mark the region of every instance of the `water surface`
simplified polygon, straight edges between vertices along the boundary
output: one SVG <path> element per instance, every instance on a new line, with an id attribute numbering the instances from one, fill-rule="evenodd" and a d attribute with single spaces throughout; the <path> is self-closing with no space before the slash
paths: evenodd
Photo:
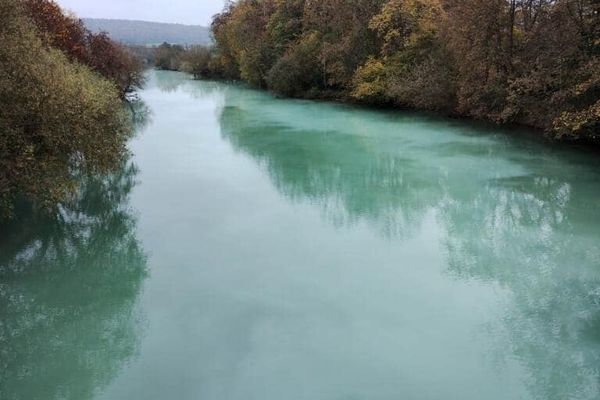
<path id="1" fill-rule="evenodd" d="M 150 114 L 130 146 L 133 156 L 120 173 L 109 179 L 89 180 L 74 205 L 64 209 L 60 220 L 34 219 L 4 229 L 0 249 L 0 399 L 194 400 L 294 400 L 489 399 L 591 400 L 600 398 L 600 169 L 597 155 L 554 147 L 481 126 L 410 113 L 379 112 L 333 104 L 281 99 L 236 85 L 193 81 L 178 73 L 154 72 L 141 96 Z"/>

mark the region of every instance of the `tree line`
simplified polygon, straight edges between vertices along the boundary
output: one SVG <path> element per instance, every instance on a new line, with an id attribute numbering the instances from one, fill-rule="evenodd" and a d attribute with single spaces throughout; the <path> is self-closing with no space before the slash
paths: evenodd
<path id="1" fill-rule="evenodd" d="M 131 134 L 131 124 L 122 102 L 144 83 L 142 64 L 123 47 L 112 41 L 105 33 L 93 34 L 75 17 L 65 14 L 53 0 L 0 0 L 0 101 L 0 217 L 12 217 L 16 204 L 23 200 L 33 204 L 39 209 L 56 210 L 57 206 L 75 196 L 78 178 L 85 175 L 109 172 L 120 166 L 126 153 L 125 143 Z"/>
<path id="2" fill-rule="evenodd" d="M 597 139 L 600 128 L 600 2 L 596 0 L 239 0 L 229 2 L 222 13 L 215 16 L 211 26 L 215 44 L 209 56 L 195 57 L 195 70 L 202 76 L 238 79 L 285 96 L 338 99 L 362 103 L 428 110 L 503 123 L 518 123 L 545 130 L 551 137 L 563 139 Z"/>
<path id="3" fill-rule="evenodd" d="M 210 64 L 214 54 L 214 49 L 201 45 L 184 46 L 166 42 L 152 49 L 152 54 L 148 59 L 156 68 L 164 70 L 179 71 L 190 73 L 196 78 L 215 78 L 219 76 Z"/>

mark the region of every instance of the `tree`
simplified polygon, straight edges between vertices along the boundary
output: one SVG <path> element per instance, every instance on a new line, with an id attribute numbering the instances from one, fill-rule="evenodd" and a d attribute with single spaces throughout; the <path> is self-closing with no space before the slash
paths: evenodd
<path id="1" fill-rule="evenodd" d="M 88 34 L 88 40 L 89 54 L 87 64 L 95 71 L 114 82 L 117 86 L 121 97 L 124 98 L 137 89 L 143 86 L 144 80 L 144 69 L 142 63 L 121 45 L 114 42 L 104 33 L 98 34 Z"/>
<path id="2" fill-rule="evenodd" d="M 353 97 L 363 101 L 393 103 L 406 107 L 451 111 L 454 107 L 455 89 L 452 84 L 453 79 L 451 58 L 440 35 L 440 27 L 447 18 L 439 0 L 388 0 L 382 6 L 380 11 L 369 21 L 369 26 L 376 34 L 380 42 L 380 53 L 358 69 L 354 77 Z"/>
<path id="3" fill-rule="evenodd" d="M 599 123 L 600 75 L 600 3 L 596 0 L 241 0 L 228 3 L 223 12 L 213 19 L 212 29 L 215 40 L 214 56 L 211 60 L 211 70 L 224 78 L 239 79 L 289 96 L 328 97 L 430 110 L 505 123 L 520 123 L 543 129 L 555 138 L 595 138 Z"/>
<path id="4" fill-rule="evenodd" d="M 165 42 L 158 47 L 155 52 L 155 66 L 160 69 L 167 70 L 178 70 L 181 65 L 181 57 L 185 50 L 183 46 L 179 45 L 173 45 Z"/>
<path id="5" fill-rule="evenodd" d="M 301 96 L 310 91 L 318 91 L 323 85 L 323 75 L 319 61 L 319 57 L 321 46 L 319 36 L 316 32 L 312 32 L 299 39 L 297 43 L 291 45 L 287 52 L 277 62 L 269 72 L 266 79 L 269 88 L 279 94 L 296 97 Z"/>
<path id="6" fill-rule="evenodd" d="M 70 62 L 62 51 L 47 47 L 37 35 L 36 29 L 26 17 L 21 3 L 17 0 L 0 0 L 0 108 L 0 209 L 3 216 L 9 215 L 14 204 L 19 198 L 27 198 L 39 208 L 54 209 L 58 203 L 68 200 L 75 190 L 76 174 L 91 174 L 109 171 L 116 167 L 126 152 L 125 144 L 130 132 L 119 98 L 119 94 L 112 82 L 105 79 L 82 64 Z"/>
<path id="7" fill-rule="evenodd" d="M 374 33 L 369 29 L 368 24 L 371 19 L 378 11 L 382 0 L 326 0 L 319 1 L 311 0 L 306 2 L 305 11 L 305 26 L 307 30 L 320 32 L 323 43 L 320 59 L 325 75 L 325 79 L 328 89 L 335 89 L 345 91 L 350 90 L 355 70 L 371 56 L 377 53 L 378 49 Z"/>
<path id="8" fill-rule="evenodd" d="M 267 29 L 270 39 L 273 43 L 274 49 L 279 58 L 284 54 L 288 47 L 298 40 L 304 31 L 303 26 L 303 17 L 306 0 L 275 0 L 275 10 L 270 17 L 267 25 Z"/>
<path id="9" fill-rule="evenodd" d="M 212 54 L 211 49 L 203 46 L 193 46 L 186 50 L 181 59 L 181 70 L 191 74 L 197 79 L 204 77 L 209 77 L 213 75 L 211 68 Z"/>
<path id="10" fill-rule="evenodd" d="M 275 61 L 275 50 L 267 29 L 268 23 L 275 10 L 275 4 L 273 0 L 242 0 L 230 5 L 223 14 L 215 19 L 215 38 L 223 48 L 223 61 L 232 68 L 237 68 L 237 73 L 240 78 L 257 87 L 265 87 L 265 78 Z"/>
<path id="11" fill-rule="evenodd" d="M 117 87 L 122 98 L 126 97 L 133 91 L 143 85 L 143 66 L 141 62 L 122 46 L 114 42 L 104 33 L 94 34 L 85 28 L 82 21 L 73 16 L 65 15 L 57 4 L 52 0 L 23 0 L 24 7 L 29 17 L 36 27 L 44 43 L 48 47 L 56 48 L 65 53 L 69 59 L 89 66 L 106 78 L 113 81 Z"/>
<path id="12" fill-rule="evenodd" d="M 487 118 L 497 121 L 501 121 L 501 114 L 506 104 L 508 80 L 508 76 L 507 21 L 508 2 L 504 0 L 464 0 L 464 1 L 448 1 L 448 16 L 444 34 L 448 39 L 448 44 L 456 60 L 457 78 L 457 112 L 461 114 L 481 118 Z"/>
<path id="13" fill-rule="evenodd" d="M 24 0 L 23 3 L 29 16 L 39 31 L 45 44 L 52 47 L 57 48 L 64 52 L 70 59 L 78 61 L 85 64 L 88 59 L 87 38 L 89 33 L 85 28 L 82 22 L 73 16 L 68 16 L 63 13 L 59 5 L 52 0 Z"/>

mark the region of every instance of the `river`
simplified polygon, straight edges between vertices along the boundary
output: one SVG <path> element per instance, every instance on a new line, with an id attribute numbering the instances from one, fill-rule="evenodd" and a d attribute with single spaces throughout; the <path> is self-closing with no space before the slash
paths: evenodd
<path id="1" fill-rule="evenodd" d="M 61 219 L 31 220 L 25 229 L 12 227 L 0 245 L 0 398 L 4 400 L 96 399 L 101 400 L 396 400 L 591 400 L 600 398 L 600 164 L 597 154 L 541 143 L 521 135 L 472 123 L 407 112 L 377 111 L 330 103 L 279 99 L 241 85 L 193 81 L 178 72 L 152 72 L 143 92 L 139 132 L 130 144 L 132 157 L 119 173 L 107 179 L 88 179 L 74 204 L 61 210 Z"/>

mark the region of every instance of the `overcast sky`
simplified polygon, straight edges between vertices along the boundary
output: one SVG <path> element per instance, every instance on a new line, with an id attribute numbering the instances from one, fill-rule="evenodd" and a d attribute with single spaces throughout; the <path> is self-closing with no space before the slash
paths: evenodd
<path id="1" fill-rule="evenodd" d="M 126 19 L 180 23 L 198 25 L 208 25 L 213 15 L 219 12 L 223 8 L 224 0 L 56 0 L 64 9 L 73 11 L 79 17 Z"/>

